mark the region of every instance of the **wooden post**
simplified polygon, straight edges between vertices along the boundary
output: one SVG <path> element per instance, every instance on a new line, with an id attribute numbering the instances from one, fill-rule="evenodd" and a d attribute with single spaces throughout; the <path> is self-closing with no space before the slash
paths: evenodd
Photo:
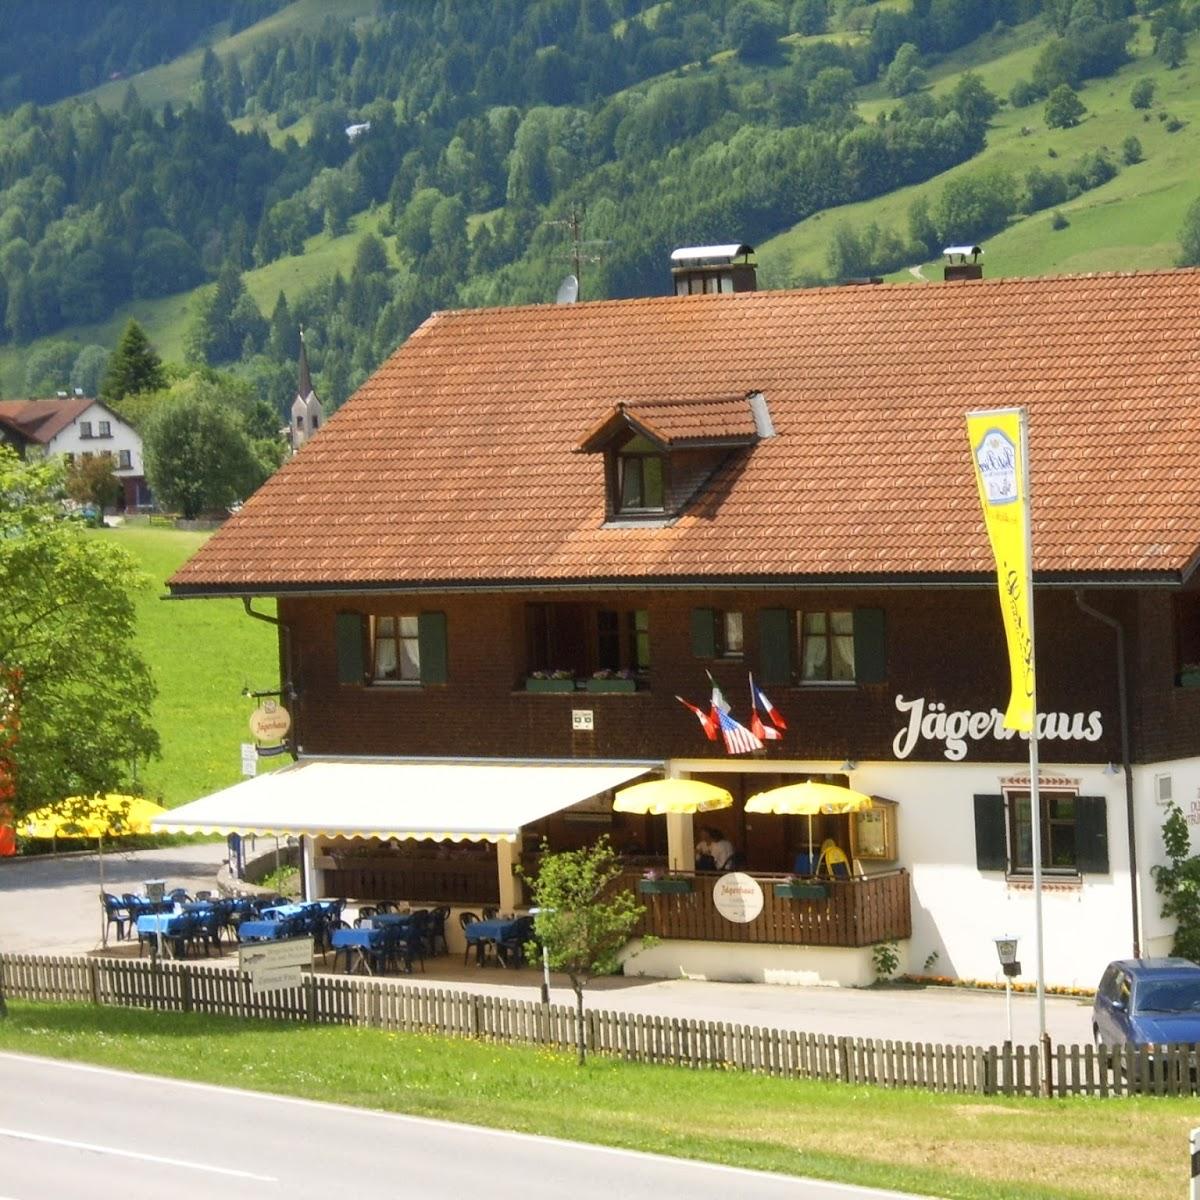
<path id="1" fill-rule="evenodd" d="M 94 959 L 88 959 L 87 962 L 89 989 L 89 993 L 91 1002 L 94 1006 L 100 1006 L 99 975 L 99 963 Z"/>

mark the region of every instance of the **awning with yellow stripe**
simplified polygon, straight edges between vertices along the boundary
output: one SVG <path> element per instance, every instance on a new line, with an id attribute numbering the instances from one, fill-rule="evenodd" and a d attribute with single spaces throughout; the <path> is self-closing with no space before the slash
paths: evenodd
<path id="1" fill-rule="evenodd" d="M 522 827 L 662 766 L 656 763 L 584 764 L 482 761 L 427 761 L 307 759 L 285 768 L 248 780 L 163 814 L 152 821 L 153 831 L 287 836 L 360 837 L 462 841 L 513 842 Z"/>

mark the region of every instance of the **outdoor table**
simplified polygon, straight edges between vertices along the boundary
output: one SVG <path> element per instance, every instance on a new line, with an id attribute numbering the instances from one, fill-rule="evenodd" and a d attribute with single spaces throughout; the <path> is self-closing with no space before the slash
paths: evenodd
<path id="1" fill-rule="evenodd" d="M 387 940 L 387 931 L 382 928 L 359 928 L 357 929 L 339 929 L 332 932 L 331 945 L 335 951 L 334 966 L 336 971 L 337 955 L 344 951 L 346 956 L 346 974 L 357 971 L 361 967 L 367 974 L 371 974 L 370 953 L 381 953 Z"/>
<path id="2" fill-rule="evenodd" d="M 371 924 L 371 928 L 404 927 L 412 923 L 412 914 L 385 913 L 387 914 L 377 914 L 373 917 L 367 919 Z"/>
<path id="3" fill-rule="evenodd" d="M 317 906 L 307 903 L 291 903 L 262 909 L 260 915 L 267 919 L 275 919 L 296 917 L 305 915 Z"/>
<path id="4" fill-rule="evenodd" d="M 149 942 L 152 955 L 157 954 L 160 944 L 175 957 L 184 957 L 185 939 L 195 928 L 195 919 L 189 914 L 177 914 L 169 913 L 143 914 L 137 918 L 136 926 L 139 938 L 139 951 L 143 941 Z"/>
<path id="5" fill-rule="evenodd" d="M 241 922 L 238 928 L 238 940 L 244 942 L 277 940 L 291 936 L 292 930 L 291 922 L 284 920 L 254 920 Z"/>
<path id="6" fill-rule="evenodd" d="M 464 926 L 463 931 L 468 950 L 472 945 L 476 947 L 476 962 L 482 966 L 486 960 L 486 952 L 488 945 L 494 947 L 510 935 L 519 924 L 521 918 L 498 918 L 473 922 Z M 496 962 L 501 961 L 496 954 Z"/>

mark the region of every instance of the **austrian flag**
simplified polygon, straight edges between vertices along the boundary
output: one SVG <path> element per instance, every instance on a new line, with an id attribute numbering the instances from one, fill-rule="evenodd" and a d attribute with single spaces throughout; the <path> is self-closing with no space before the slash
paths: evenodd
<path id="1" fill-rule="evenodd" d="M 677 695 L 676 699 L 685 707 L 695 714 L 709 740 L 714 742 L 717 738 L 717 722 L 711 713 L 706 713 L 699 708 Z"/>

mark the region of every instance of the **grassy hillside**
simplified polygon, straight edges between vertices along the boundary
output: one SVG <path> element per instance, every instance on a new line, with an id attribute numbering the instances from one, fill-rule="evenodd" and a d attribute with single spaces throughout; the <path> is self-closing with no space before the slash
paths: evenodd
<path id="1" fill-rule="evenodd" d="M 290 5 L 234 35 L 214 41 L 211 48 L 221 59 L 231 54 L 241 60 L 267 41 L 317 29 L 330 17 L 344 21 L 351 21 L 370 16 L 375 10 L 375 0 L 338 0 L 335 6 L 327 0 L 295 0 Z M 107 82 L 84 94 L 84 99 L 93 99 L 105 109 L 119 108 L 130 85 L 134 85 L 142 102 L 156 110 L 169 100 L 174 106 L 185 100 L 194 84 L 199 80 L 203 51 L 201 47 L 166 64 L 141 72 L 130 78 Z"/>
<path id="2" fill-rule="evenodd" d="M 1047 130 L 1041 103 L 1017 110 L 1007 105 L 994 117 L 983 154 L 917 187 L 902 189 L 871 201 L 824 211 L 759 246 L 759 256 L 771 279 L 783 281 L 824 275 L 830 232 L 841 221 L 860 228 L 873 221 L 907 236 L 907 212 L 914 198 L 924 195 L 933 203 L 948 179 L 999 164 L 1021 176 L 1034 166 L 1063 170 L 1086 152 L 1107 147 L 1118 161 L 1125 137 L 1136 136 L 1142 143 L 1144 162 L 1123 168 L 1115 179 L 1060 206 L 1070 225 L 1057 231 L 1051 228 L 1051 212 L 1040 212 L 1013 222 L 1006 230 L 985 240 L 986 273 L 991 276 L 1033 275 L 1164 267 L 1172 265 L 1179 254 L 1177 236 L 1186 208 L 1200 193 L 1195 167 L 1200 152 L 1200 37 L 1189 38 L 1190 61 L 1172 72 L 1148 55 L 1150 39 L 1143 23 L 1136 44 L 1138 58 L 1115 75 L 1089 83 L 1078 92 L 1089 112 L 1080 126 L 1067 130 Z M 1038 47 L 1027 27 L 984 38 L 931 73 L 935 92 L 952 86 L 965 66 L 977 71 L 990 89 L 1003 96 L 1017 79 L 1028 78 Z M 1133 109 L 1128 96 L 1134 83 L 1149 76 L 1156 84 L 1155 104 L 1147 115 Z M 896 102 L 876 97 L 862 101 L 860 111 L 867 120 Z M 1185 124 L 1170 134 L 1158 114 L 1172 114 Z M 940 279 L 940 261 L 920 265 L 925 278 Z M 913 278 L 907 270 L 891 278 Z"/>
<path id="3" fill-rule="evenodd" d="M 1148 23 L 1137 22 L 1136 59 L 1115 75 L 1086 85 L 1079 93 L 1089 112 L 1079 128 L 1048 131 L 1041 103 L 1017 110 L 1005 103 L 992 122 L 986 149 L 978 157 L 926 182 L 861 203 L 823 211 L 758 245 L 764 285 L 786 286 L 827 276 L 826 254 L 833 229 L 843 220 L 861 229 L 872 221 L 907 238 L 907 210 L 916 196 L 928 197 L 932 207 L 948 179 L 1000 165 L 1020 178 L 1034 166 L 1064 171 L 1087 152 L 1106 146 L 1119 162 L 1122 143 L 1132 135 L 1140 139 L 1145 161 L 1123 168 L 1115 179 L 1060 206 L 1068 225 L 1053 230 L 1050 211 L 1015 220 L 1006 231 L 985 238 L 988 275 L 1040 274 L 1170 266 L 1178 255 L 1177 236 L 1187 206 L 1200 192 L 1194 166 L 1200 150 L 1200 34 L 1189 37 L 1189 62 L 1172 72 L 1151 56 Z M 953 88 L 965 70 L 974 70 L 997 96 L 1006 97 L 1015 81 L 1028 78 L 1047 35 L 1047 25 L 1041 19 L 1013 28 L 1001 27 L 929 67 L 930 88 L 937 94 Z M 323 233 L 308 239 L 303 256 L 287 257 L 245 274 L 247 289 L 265 314 L 281 289 L 290 299 L 336 269 L 348 272 L 360 237 L 382 227 L 382 209 L 354 216 L 348 233 L 335 239 Z M 194 293 L 126 303 L 104 322 L 61 330 L 53 339 L 113 346 L 126 320 L 136 317 L 166 360 L 182 360 Z M 272 17 L 213 47 L 221 54 L 245 54 L 262 39 L 319 25 L 328 8 L 319 0 L 297 0 Z M 144 101 L 183 100 L 197 79 L 199 53 L 141 75 L 135 82 Z M 27 347 L 0 346 L 0 396 L 23 395 Z M 876 83 L 859 90 L 858 111 L 867 122 L 898 104 Z M 307 118 L 281 132 L 272 113 L 238 119 L 239 128 L 259 124 L 275 139 L 307 136 Z M 1157 91 L 1153 111 L 1142 114 L 1131 107 L 1128 93 L 1137 79 L 1153 78 Z M 892 277 L 940 279 L 940 263 L 910 264 Z M 374 0 L 347 0 L 336 13 L 357 20 L 369 20 Z M 124 81 L 94 92 L 103 103 L 114 103 L 124 93 Z M 1159 117 L 1169 114 L 1183 124 L 1174 134 Z M 737 65 L 732 76 L 744 83 L 750 69 Z M 467 223 L 473 233 L 485 218 L 474 213 Z M 859 38 L 859 33 L 840 33 L 833 38 Z M 730 238 L 749 231 L 730 229 Z M 813 41 L 792 36 L 785 42 Z"/>
<path id="4" fill-rule="evenodd" d="M 162 740 L 162 757 L 148 765 L 143 780 L 147 794 L 171 808 L 241 780 L 239 744 L 250 739 L 247 724 L 254 702 L 240 695 L 244 686 L 263 691 L 278 685 L 277 641 L 272 627 L 247 617 L 237 600 L 165 601 L 165 580 L 205 541 L 208 535 L 142 527 L 123 527 L 96 535 L 111 539 L 135 557 L 152 582 L 137 600 L 140 649 L 150 666 L 159 690 L 153 709 L 153 720 Z M 273 604 L 261 601 L 257 608 L 273 614 Z"/>

